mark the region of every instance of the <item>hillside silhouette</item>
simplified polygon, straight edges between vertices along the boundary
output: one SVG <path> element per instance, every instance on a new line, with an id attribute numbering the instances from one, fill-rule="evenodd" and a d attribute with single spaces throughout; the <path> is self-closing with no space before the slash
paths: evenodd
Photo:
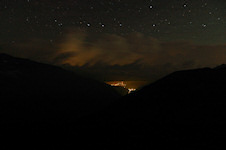
<path id="1" fill-rule="evenodd" d="M 180 71 L 170 74 L 152 84 L 146 86 L 138 91 L 120 98 L 118 94 L 107 85 L 96 81 L 78 76 L 72 72 L 64 70 L 58 67 L 39 63 L 24 59 L 15 58 L 4 54 L 0 54 L 1 117 L 2 115 L 1 124 L 3 130 L 2 134 L 6 142 L 8 147 L 21 147 L 28 149 L 90 149 L 113 150 L 140 149 L 144 150 L 155 149 L 203 149 L 207 148 L 216 149 L 221 149 L 225 146 L 226 127 L 226 66 L 222 65 L 212 69 L 208 68 Z"/>
<path id="2" fill-rule="evenodd" d="M 92 135 L 97 135 L 97 130 L 101 138 L 93 142 L 98 146 L 102 145 L 102 146 L 108 149 L 181 149 L 201 149 L 205 148 L 218 149 L 225 147 L 226 127 L 225 129 L 226 123 L 226 68 L 224 64 L 220 66 L 212 69 L 208 68 L 181 71 L 175 72 L 163 78 L 135 93 L 124 97 L 106 110 L 92 117 L 84 119 L 85 124 L 91 120 L 95 122 L 96 129 L 91 128 Z"/>
<path id="3" fill-rule="evenodd" d="M 5 134 L 5 136 L 19 136 L 15 141 L 18 141 L 20 136 L 27 135 L 28 136 L 42 138 L 37 135 L 41 134 L 54 136 L 55 129 L 58 133 L 63 132 L 64 124 L 75 122 L 79 117 L 90 114 L 107 106 L 120 97 L 120 95 L 112 89 L 109 85 L 90 79 L 79 76 L 72 72 L 51 65 L 39 63 L 25 59 L 13 57 L 6 54 L 0 54 L 0 99 L 1 127 Z"/>

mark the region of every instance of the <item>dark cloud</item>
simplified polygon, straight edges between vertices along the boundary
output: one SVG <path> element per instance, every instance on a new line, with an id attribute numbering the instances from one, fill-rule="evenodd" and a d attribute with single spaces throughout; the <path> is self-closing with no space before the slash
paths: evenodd
<path id="1" fill-rule="evenodd" d="M 99 79 L 108 80 L 147 80 L 152 81 L 166 74 L 177 70 L 204 67 L 212 67 L 226 62 L 226 44 L 218 45 L 199 45 L 186 41 L 164 42 L 149 36 L 146 36 L 140 33 L 135 33 L 125 36 L 121 36 L 113 34 L 91 35 L 83 31 L 75 30 L 70 30 L 63 40 L 59 40 L 56 44 L 50 44 L 50 42 L 38 39 L 32 39 L 32 40 L 14 44 L 14 46 L 8 47 L 4 47 L 2 51 L 18 56 L 59 65 L 67 64 L 67 66 L 73 66 L 74 69 L 80 69 L 93 74 Z"/>

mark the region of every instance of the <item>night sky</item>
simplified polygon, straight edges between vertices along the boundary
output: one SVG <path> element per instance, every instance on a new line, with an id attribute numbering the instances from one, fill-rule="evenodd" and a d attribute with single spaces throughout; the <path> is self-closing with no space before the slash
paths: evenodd
<path id="1" fill-rule="evenodd" d="M 226 0 L 117 0 L 0 0 L 0 15 L 1 19 L 0 28 L 0 51 L 17 56 L 66 67 L 79 72 L 86 72 L 96 78 L 104 81 L 115 80 L 128 80 L 153 81 L 170 72 L 183 69 L 188 69 L 200 67 L 213 67 L 226 62 Z"/>

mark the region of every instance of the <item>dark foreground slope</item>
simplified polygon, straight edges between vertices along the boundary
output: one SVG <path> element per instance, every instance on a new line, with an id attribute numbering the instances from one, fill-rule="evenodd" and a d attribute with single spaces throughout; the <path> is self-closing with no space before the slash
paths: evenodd
<path id="1" fill-rule="evenodd" d="M 78 117 L 83 115 L 92 113 L 105 107 L 118 98 L 119 96 L 111 87 L 103 83 L 81 77 L 76 75 L 72 72 L 64 70 L 58 67 L 39 63 L 24 59 L 17 58 L 4 54 L 0 54 L 0 102 L 1 128 L 6 134 L 12 138 L 17 136 L 17 140 L 24 135 L 28 134 L 32 137 L 36 137 L 43 138 L 47 133 L 54 134 L 50 132 L 63 134 L 64 129 L 63 124 L 67 124 L 69 122 L 75 122 Z M 43 137 L 36 136 L 43 133 Z M 55 131 L 50 131 L 51 130 L 57 130 Z"/>
<path id="2" fill-rule="evenodd" d="M 212 69 L 208 68 L 176 72 L 171 74 L 133 94 L 124 97 L 107 108 L 95 114 L 77 119 L 77 112 L 82 112 L 103 104 L 101 100 L 110 100 L 116 97 L 113 91 L 104 89 L 102 84 L 75 76 L 73 73 L 65 71 L 57 67 L 37 63 L 22 59 L 18 59 L 5 55 L 1 55 L 0 63 L 1 91 L 1 126 L 4 146 L 27 149 L 84 149 L 113 150 L 118 149 L 123 150 L 132 149 L 136 150 L 177 149 L 183 150 L 186 149 L 221 149 L 225 147 L 226 127 L 226 67 L 222 66 Z M 97 97 L 99 101 L 94 101 Z"/>
<path id="3" fill-rule="evenodd" d="M 207 148 L 218 149 L 225 147 L 226 127 L 226 67 L 218 67 L 214 69 L 208 68 L 193 70 L 175 72 L 156 82 L 146 87 L 134 94 L 126 96 L 119 102 L 110 107 L 105 111 L 93 117 L 84 119 L 85 124 L 91 121 L 94 122 L 90 130 L 87 130 L 88 126 L 84 130 L 92 133 L 92 137 L 94 145 L 100 146 L 104 149 L 187 149 L 202 149 Z M 99 134 L 99 139 L 95 136 Z"/>

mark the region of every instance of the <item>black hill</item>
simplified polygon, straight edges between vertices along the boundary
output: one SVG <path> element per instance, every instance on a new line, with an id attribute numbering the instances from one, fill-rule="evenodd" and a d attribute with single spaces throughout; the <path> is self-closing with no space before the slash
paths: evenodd
<path id="1" fill-rule="evenodd" d="M 208 68 L 180 71 L 175 72 L 155 82 L 132 94 L 127 95 L 117 100 L 119 96 L 107 85 L 91 80 L 77 76 L 73 73 L 54 66 L 34 62 L 24 59 L 20 59 L 5 55 L 0 55 L 1 114 L 3 117 L 1 123 L 8 139 L 13 143 L 17 141 L 16 147 L 24 147 L 25 144 L 30 149 L 83 149 L 87 148 L 109 150 L 122 149 L 140 149 L 144 150 L 155 149 L 203 149 L 207 148 L 220 149 L 224 146 L 226 134 L 226 69 L 225 64 L 212 69 Z M 27 135 L 27 139 L 21 143 L 22 135 Z M 88 115 L 78 118 L 78 114 L 84 113 Z M 99 112 L 91 113 L 99 109 Z"/>
<path id="2" fill-rule="evenodd" d="M 145 87 L 141 90 L 133 94 L 126 96 L 103 112 L 93 117 L 87 118 L 84 122 L 92 120 L 95 120 L 96 124 L 91 126 L 96 126 L 97 130 L 91 130 L 88 132 L 97 131 L 103 134 L 99 137 L 105 137 L 93 142 L 111 149 L 193 149 L 201 149 L 205 148 L 220 149 L 224 146 L 226 134 L 226 79 L 226 68 L 221 66 L 213 69 L 207 68 L 175 72 L 159 80 L 152 84 Z M 93 132 L 93 136 L 98 133 Z"/>
<path id="3" fill-rule="evenodd" d="M 1 122 L 2 136 L 4 133 L 12 138 L 15 136 L 24 136 L 24 135 L 41 138 L 36 135 L 49 132 L 49 135 L 54 134 L 54 130 L 58 130 L 58 133 L 63 130 L 61 126 L 69 122 L 75 122 L 80 117 L 92 113 L 105 107 L 120 97 L 109 85 L 93 80 L 81 77 L 70 71 L 65 70 L 55 66 L 39 63 L 25 59 L 17 58 L 4 54 L 0 54 L 0 108 Z"/>
<path id="4" fill-rule="evenodd" d="M 103 83 L 82 77 L 77 75 L 72 72 L 62 69 L 59 67 L 49 65 L 35 62 L 25 59 L 16 58 L 5 54 L 0 54 L 0 77 L 1 101 L 4 105 L 11 106 L 15 105 L 15 108 L 21 109 L 27 107 L 33 111 L 41 111 L 44 113 L 48 109 L 49 112 L 54 111 L 70 112 L 74 115 L 79 115 L 89 113 L 99 109 L 110 104 L 115 99 L 119 98 L 119 96 L 110 86 Z M 8 105 L 9 101 L 11 103 Z"/>

